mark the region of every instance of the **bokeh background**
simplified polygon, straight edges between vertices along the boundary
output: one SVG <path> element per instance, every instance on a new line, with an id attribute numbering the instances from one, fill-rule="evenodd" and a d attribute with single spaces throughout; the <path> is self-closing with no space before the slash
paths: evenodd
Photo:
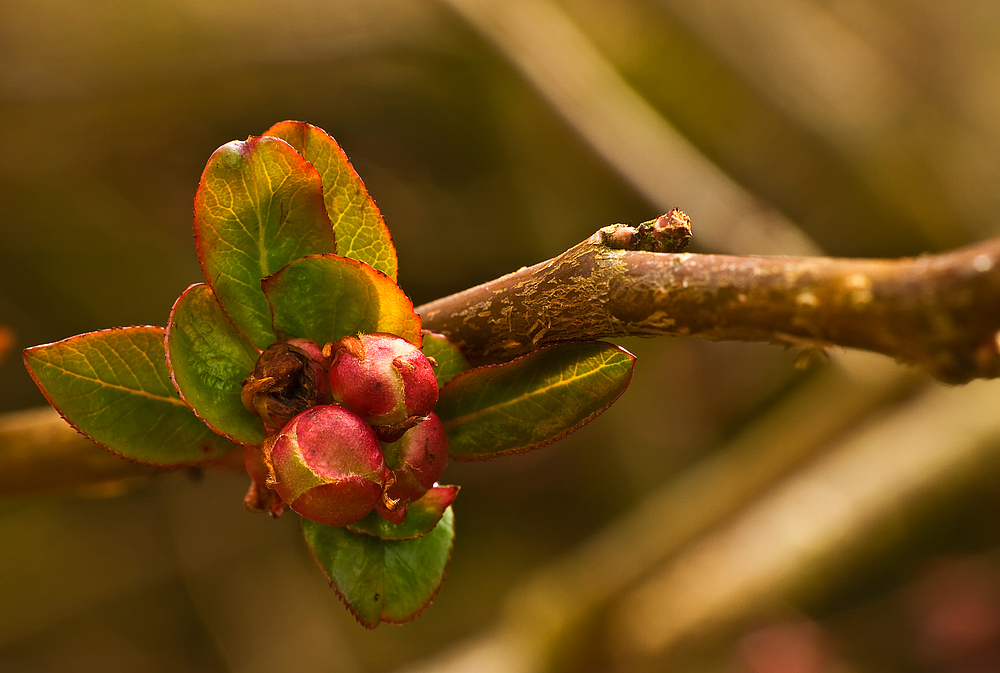
<path id="1" fill-rule="evenodd" d="M 698 251 L 895 257 L 943 250 L 1000 234 L 1000 5 L 990 0 L 703 0 L 410 0 L 144 0 L 5 0 L 0 23 L 0 362 L 0 426 L 45 403 L 21 366 L 18 349 L 113 325 L 164 324 L 175 296 L 201 276 L 192 243 L 190 211 L 200 172 L 214 148 L 289 118 L 310 121 L 337 137 L 378 203 L 398 247 L 401 284 L 417 305 L 557 254 L 608 223 L 645 221 L 676 205 L 692 216 Z M 189 472 L 83 485 L 0 478 L 0 671 L 619 671 L 668 670 L 766 673 L 881 671 L 1000 671 L 1000 394 L 997 382 L 949 388 L 880 357 L 854 353 L 806 354 L 765 345 L 662 339 L 621 341 L 639 357 L 633 384 L 617 405 L 572 437 L 529 455 L 448 467 L 443 480 L 462 484 L 451 572 L 434 604 L 413 624 L 365 631 L 338 602 L 302 545 L 293 515 L 274 521 L 242 510 L 247 477 L 225 471 Z"/>

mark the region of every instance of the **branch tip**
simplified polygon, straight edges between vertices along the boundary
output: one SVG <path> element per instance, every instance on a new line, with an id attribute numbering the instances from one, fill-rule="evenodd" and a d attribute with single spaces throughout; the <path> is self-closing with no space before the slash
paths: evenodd
<path id="1" fill-rule="evenodd" d="M 679 253 L 686 249 L 692 238 L 691 220 L 682 210 L 675 208 L 655 219 L 634 226 L 626 224 L 615 224 L 601 228 L 589 241 L 595 244 L 618 250 L 642 251 L 660 253 Z"/>

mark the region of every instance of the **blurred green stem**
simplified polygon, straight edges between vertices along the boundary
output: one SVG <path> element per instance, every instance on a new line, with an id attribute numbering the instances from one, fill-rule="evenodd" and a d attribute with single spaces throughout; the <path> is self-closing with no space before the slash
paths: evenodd
<path id="1" fill-rule="evenodd" d="M 123 492 L 130 478 L 151 476 L 163 470 L 127 461 L 104 450 L 80 434 L 62 419 L 53 408 L 44 407 L 0 414 L 0 460 L 4 473 L 1 494 L 7 498 L 32 494 L 70 491 L 95 496 L 112 496 Z"/>
<path id="2" fill-rule="evenodd" d="M 151 466 L 130 461 L 109 452 L 77 432 L 49 406 L 0 414 L 0 463 L 3 467 L 3 480 L 0 484 L 0 497 L 12 498 L 40 494 L 72 493 L 92 497 L 113 497 L 122 494 L 133 485 L 172 469 Z M 235 451 L 213 462 L 212 466 L 243 469 L 243 451 Z M 196 477 L 200 468 L 184 468 Z"/>

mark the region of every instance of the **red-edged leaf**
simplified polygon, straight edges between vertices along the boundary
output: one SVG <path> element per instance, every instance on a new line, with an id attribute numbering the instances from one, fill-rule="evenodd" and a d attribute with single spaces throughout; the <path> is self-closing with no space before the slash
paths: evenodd
<path id="1" fill-rule="evenodd" d="M 457 460 L 477 460 L 526 451 L 548 444 L 572 432 L 604 411 L 623 393 L 631 378 L 634 356 L 618 346 L 602 342 L 576 342 L 542 349 L 504 364 L 481 367 L 461 374 L 441 389 L 435 412 L 442 421 L 448 438 L 449 454 Z"/>
<path id="2" fill-rule="evenodd" d="M 173 381 L 183 400 L 193 408 L 198 416 L 215 431 L 243 444 L 258 445 L 266 438 L 262 422 L 242 404 L 240 396 L 243 381 L 253 370 L 260 352 L 243 339 L 223 311 L 209 287 L 203 283 L 190 286 L 179 298 L 172 309 L 166 333 L 167 358 Z"/>
<path id="3" fill-rule="evenodd" d="M 420 317 L 413 310 L 412 303 L 399 287 L 387 277 L 366 264 L 336 255 L 314 255 L 294 262 L 263 281 L 262 286 L 272 311 L 274 332 L 282 338 L 307 338 L 321 344 L 352 334 L 379 332 L 399 335 L 420 347 Z"/>
<path id="4" fill-rule="evenodd" d="M 363 519 L 346 527 L 350 532 L 367 534 L 385 540 L 404 540 L 418 538 L 433 529 L 456 497 L 459 490 L 459 486 L 436 486 L 429 490 L 419 499 L 409 504 L 406 518 L 401 524 L 393 524 L 384 519 L 377 511 L 373 511 Z"/>
<path id="5" fill-rule="evenodd" d="M 389 232 L 377 207 L 346 155 L 333 138 L 320 128 L 302 122 L 284 121 L 272 126 L 263 135 L 281 138 L 298 150 L 318 171 L 322 179 L 324 201 L 337 238 L 338 254 L 367 263 L 395 281 L 397 276 L 397 257 Z"/>
<path id="6" fill-rule="evenodd" d="M 423 340 L 422 351 L 425 355 L 434 359 L 437 365 L 433 368 L 439 389 L 444 386 L 456 376 L 470 369 L 469 363 L 458 347 L 451 342 L 443 335 L 427 330 L 422 330 Z"/>
<path id="7" fill-rule="evenodd" d="M 208 283 L 236 327 L 253 345 L 262 350 L 273 342 L 270 311 L 260 287 L 260 280 L 283 267 L 291 261 L 311 254 L 336 252 L 333 232 L 324 206 L 321 181 L 318 172 L 289 144 L 277 138 L 263 137 L 228 143 L 215 151 L 204 170 L 195 200 L 195 239 L 199 257 Z"/>
<path id="8" fill-rule="evenodd" d="M 126 458 L 153 465 L 170 466 L 192 465 L 212 460 L 235 448 L 234 444 L 211 431 L 181 400 L 170 379 L 165 357 L 163 327 L 129 327 L 83 334 L 59 342 L 28 348 L 24 354 L 25 364 L 36 382 L 51 403 L 70 424 L 93 441 Z"/>
<path id="9" fill-rule="evenodd" d="M 454 516 L 450 506 L 435 527 L 425 535 L 410 540 L 384 540 L 370 535 L 353 533 L 346 529 L 326 526 L 302 518 L 302 529 L 308 547 L 333 588 L 361 624 L 374 629 L 380 622 L 403 623 L 416 617 L 430 604 L 444 580 L 454 541 Z"/>

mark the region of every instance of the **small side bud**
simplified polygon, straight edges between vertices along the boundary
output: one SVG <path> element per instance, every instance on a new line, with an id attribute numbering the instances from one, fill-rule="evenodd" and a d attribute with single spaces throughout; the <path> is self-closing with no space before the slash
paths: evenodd
<path id="1" fill-rule="evenodd" d="M 409 430 L 396 442 L 382 445 L 386 463 L 392 474 L 392 484 L 387 483 L 385 494 L 387 498 L 402 504 L 407 504 L 418 499 L 438 481 L 448 461 L 448 451 L 447 440 L 443 426 L 438 417 L 432 413 L 425 420 Z"/>
<path id="2" fill-rule="evenodd" d="M 652 227 L 653 236 L 659 247 L 659 252 L 682 252 L 689 244 L 692 237 L 691 219 L 680 209 L 674 208 L 654 221 Z"/>
<path id="3" fill-rule="evenodd" d="M 611 249 L 665 253 L 680 253 L 689 245 L 692 235 L 690 218 L 681 210 L 675 208 L 653 220 L 634 226 L 623 224 L 615 224 L 601 228 L 588 242 L 605 246 Z"/>
<path id="4" fill-rule="evenodd" d="M 636 250 L 639 243 L 639 231 L 635 228 L 631 226 L 623 224 L 616 224 L 605 227 L 600 230 L 601 238 L 601 242 L 608 247 L 613 249 L 628 250 Z"/>

